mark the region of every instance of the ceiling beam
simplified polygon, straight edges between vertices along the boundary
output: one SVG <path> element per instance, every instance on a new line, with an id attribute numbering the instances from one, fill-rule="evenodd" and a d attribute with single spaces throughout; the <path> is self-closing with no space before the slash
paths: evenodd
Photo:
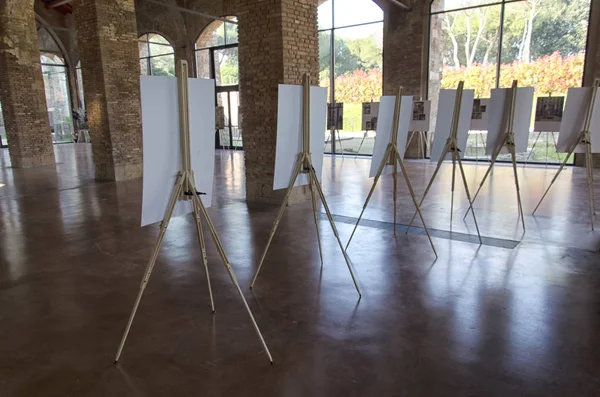
<path id="1" fill-rule="evenodd" d="M 225 22 L 237 25 L 237 22 L 228 20 L 228 19 L 221 17 L 215 16 L 205 13 L 194 10 L 188 9 L 174 5 L 165 3 L 155 0 L 143 0 L 144 2 L 158 5 L 173 9 L 182 12 L 196 15 L 201 16 L 215 20 L 219 20 Z"/>
<path id="2" fill-rule="evenodd" d="M 71 3 L 72 0 L 53 0 L 45 5 L 48 8 L 54 8 Z"/>
<path id="3" fill-rule="evenodd" d="M 413 9 L 402 2 L 403 1 L 397 0 L 389 0 L 391 3 L 403 9 L 409 11 Z"/>

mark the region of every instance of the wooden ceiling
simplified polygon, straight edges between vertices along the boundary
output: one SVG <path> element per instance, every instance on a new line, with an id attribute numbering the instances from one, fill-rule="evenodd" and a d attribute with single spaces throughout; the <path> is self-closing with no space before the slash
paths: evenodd
<path id="1" fill-rule="evenodd" d="M 72 5 L 70 4 L 72 0 L 40 0 L 45 6 L 47 8 L 53 9 L 60 13 L 64 15 L 72 13 Z"/>

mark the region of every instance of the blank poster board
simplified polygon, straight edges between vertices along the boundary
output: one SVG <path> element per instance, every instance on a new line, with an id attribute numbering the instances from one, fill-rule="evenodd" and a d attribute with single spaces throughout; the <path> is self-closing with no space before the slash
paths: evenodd
<path id="1" fill-rule="evenodd" d="M 276 154 L 274 177 L 274 190 L 288 187 L 298 159 L 298 154 L 303 151 L 303 87 L 299 85 L 279 85 L 277 131 Z M 325 139 L 327 108 L 327 88 L 317 87 L 310 87 L 310 148 L 312 163 L 318 178 L 321 179 L 323 159 L 323 143 Z M 308 174 L 300 173 L 293 186 L 309 185 Z"/>
<path id="2" fill-rule="evenodd" d="M 370 171 L 370 177 L 375 177 L 383 159 L 388 145 L 391 143 L 396 100 L 396 96 L 383 96 L 380 101 L 379 112 L 375 142 Z M 405 149 L 407 140 L 408 133 L 412 117 L 413 96 L 402 96 L 399 121 L 398 125 L 397 144 L 398 152 L 401 158 L 404 158 Z M 383 170 L 382 175 L 392 173 L 394 167 L 388 165 Z"/>
<path id="3" fill-rule="evenodd" d="M 532 113 L 534 91 L 533 87 L 525 87 L 521 88 L 517 88 L 513 129 L 516 153 L 527 152 Z M 492 155 L 504 139 L 508 128 L 508 122 L 503 126 L 503 119 L 505 111 L 506 96 L 510 89 L 504 88 L 492 89 L 490 104 L 490 111 L 486 149 L 486 155 Z M 503 147 L 500 153 L 508 153 L 507 149 Z"/>
<path id="4" fill-rule="evenodd" d="M 429 131 L 430 127 L 430 114 L 431 102 L 427 100 L 414 101 L 413 106 L 413 110 L 410 128 L 409 131 Z"/>
<path id="5" fill-rule="evenodd" d="M 182 170 L 180 142 L 177 79 L 173 77 L 141 76 L 141 96 L 143 139 L 143 194 L 141 226 L 148 225 L 162 220 L 175 184 L 178 172 Z M 189 78 L 188 82 L 190 146 L 191 164 L 194 173 L 197 190 L 207 194 L 200 196 L 204 205 L 210 207 L 212 200 L 214 169 L 215 135 L 215 103 L 214 80 Z M 173 216 L 179 216 L 192 212 L 191 201 L 179 201 L 176 205 Z"/>
<path id="6" fill-rule="evenodd" d="M 431 161 L 435 162 L 439 161 L 447 141 L 451 134 L 457 90 L 453 89 L 440 91 L 438 112 L 434 137 L 431 153 Z M 460 152 L 465 151 L 472 114 L 474 97 L 474 90 L 463 90 L 462 99 L 460 106 L 460 110 L 457 134 L 457 142 Z M 453 156 L 449 153 L 445 156 L 445 160 L 451 160 Z"/>
<path id="7" fill-rule="evenodd" d="M 564 102 L 565 96 L 553 97 L 547 96 L 549 97 L 538 97 L 536 103 L 536 107 L 534 127 L 534 131 L 543 132 L 559 132 L 563 114 Z"/>
<path id="8" fill-rule="evenodd" d="M 566 153 L 571 145 L 579 138 L 584 126 L 584 120 L 587 109 L 587 105 L 591 99 L 592 91 L 592 87 L 585 87 L 581 88 L 568 88 L 566 106 L 563 115 L 557 146 L 557 152 L 562 153 Z M 594 105 L 592 119 L 590 125 L 590 129 L 591 149 L 593 153 L 600 153 L 600 95 L 597 95 Z M 577 145 L 574 153 L 585 153 L 585 145 Z"/>
<path id="9" fill-rule="evenodd" d="M 470 130 L 475 131 L 487 131 L 489 120 L 489 106 L 490 98 L 478 98 L 473 100 L 473 108 L 470 125 Z"/>
<path id="10" fill-rule="evenodd" d="M 363 102 L 362 105 L 362 131 L 375 131 L 377 128 L 377 124 L 379 109 L 379 102 Z"/>

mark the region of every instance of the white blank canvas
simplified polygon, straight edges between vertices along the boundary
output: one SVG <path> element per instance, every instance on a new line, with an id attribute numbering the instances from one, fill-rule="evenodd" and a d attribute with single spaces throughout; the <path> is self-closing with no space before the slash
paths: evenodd
<path id="1" fill-rule="evenodd" d="M 557 147 L 557 152 L 562 153 L 567 153 L 570 146 L 578 139 L 583 129 L 583 125 L 588 103 L 592 94 L 592 88 L 587 87 L 581 88 L 569 88 L 568 91 L 566 104 L 562 119 Z M 590 125 L 590 130 L 591 148 L 593 153 L 600 153 L 600 94 L 595 100 L 592 118 Z M 584 153 L 585 149 L 584 145 L 577 145 L 574 153 Z"/>
<path id="2" fill-rule="evenodd" d="M 182 169 L 180 145 L 177 79 L 172 77 L 141 76 L 141 92 L 143 143 L 143 195 L 141 225 L 145 226 L 162 220 L 175 184 L 178 172 Z M 188 79 L 188 86 L 190 123 L 190 145 L 191 163 L 195 176 L 196 188 L 207 195 L 200 196 L 206 208 L 211 205 L 212 199 L 214 172 L 215 104 L 214 81 L 202 79 Z M 172 216 L 178 216 L 191 212 L 191 202 L 179 201 Z"/>
<path id="3" fill-rule="evenodd" d="M 533 87 L 524 87 L 522 88 L 517 88 L 513 128 L 515 143 L 515 149 L 516 153 L 527 152 L 528 141 L 532 116 L 533 100 L 534 91 Z M 505 109 L 506 97 L 509 89 L 503 88 L 492 90 L 490 103 L 488 133 L 486 148 L 486 155 L 491 155 L 502 142 L 508 129 L 508 122 L 502 129 L 502 121 Z M 508 153 L 507 148 L 502 148 L 501 153 Z"/>
<path id="4" fill-rule="evenodd" d="M 288 187 L 298 159 L 298 154 L 302 152 L 303 128 L 302 116 L 303 112 L 303 87 L 298 85 L 284 85 L 279 85 L 278 108 L 276 154 L 273 189 L 276 190 Z M 312 163 L 318 178 L 321 179 L 326 124 L 327 102 L 327 88 L 317 87 L 310 87 L 310 148 Z M 293 186 L 307 185 L 309 182 L 308 175 L 300 173 Z"/>
<path id="5" fill-rule="evenodd" d="M 457 90 L 454 89 L 450 90 L 440 90 L 438 111 L 434 137 L 431 153 L 431 162 L 438 162 L 442 154 L 442 152 L 451 133 Z M 466 146 L 471 119 L 474 97 L 474 90 L 463 90 L 462 99 L 460 110 L 457 137 L 459 150 L 464 153 Z M 453 156 L 449 153 L 444 160 L 451 160 Z"/>
<path id="6" fill-rule="evenodd" d="M 370 171 L 370 177 L 375 177 L 384 157 L 388 144 L 391 143 L 396 99 L 396 96 L 383 96 L 380 101 L 378 121 L 374 147 Z M 412 118 L 413 96 L 402 96 L 397 138 L 397 147 L 400 157 L 404 158 L 405 149 L 408 132 Z M 394 172 L 392 166 L 386 166 L 383 171 L 382 175 Z"/>

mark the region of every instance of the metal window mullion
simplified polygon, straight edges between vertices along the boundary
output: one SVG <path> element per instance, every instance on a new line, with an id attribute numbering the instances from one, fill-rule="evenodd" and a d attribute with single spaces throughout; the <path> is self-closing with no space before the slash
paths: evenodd
<path id="1" fill-rule="evenodd" d="M 500 83 L 500 77 L 502 58 L 502 51 L 504 31 L 505 11 L 505 2 L 503 2 L 501 6 L 500 23 L 500 27 L 498 47 L 497 57 L 496 74 L 496 88 L 498 88 Z"/>

